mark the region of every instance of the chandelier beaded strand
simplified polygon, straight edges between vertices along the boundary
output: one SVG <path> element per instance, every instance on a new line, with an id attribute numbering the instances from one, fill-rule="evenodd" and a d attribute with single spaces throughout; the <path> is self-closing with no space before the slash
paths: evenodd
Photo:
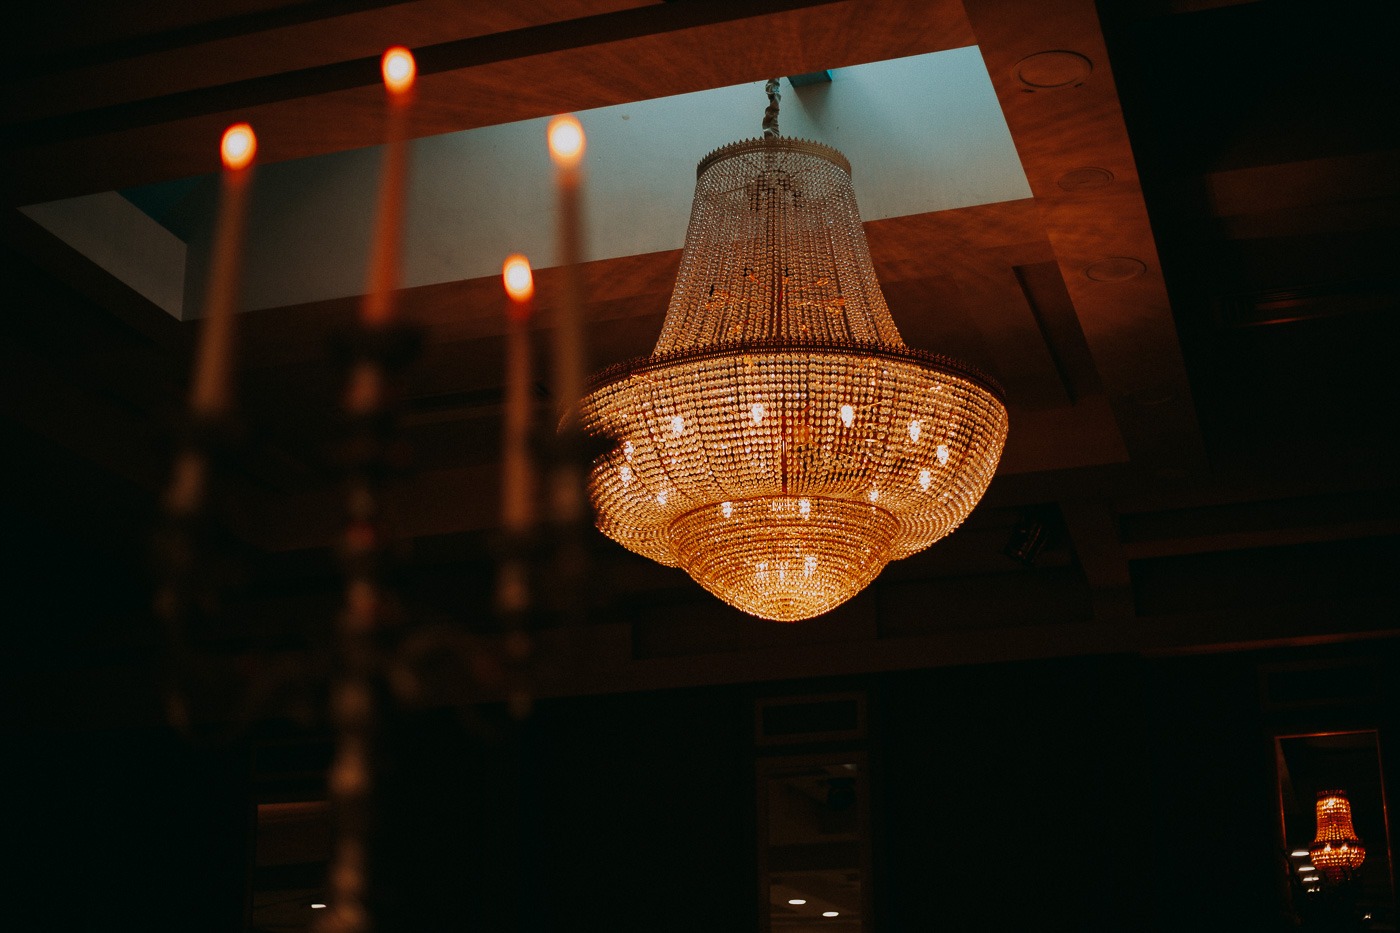
<path id="1" fill-rule="evenodd" d="M 995 471 L 1008 429 L 1001 388 L 971 366 L 906 347 L 895 327 L 875 276 L 844 155 L 822 144 L 777 136 L 778 82 L 768 81 L 763 137 L 726 145 L 700 161 L 692 214 L 675 287 L 653 355 L 596 374 L 580 407 L 584 430 L 611 443 L 591 468 L 590 490 L 600 530 L 626 547 L 663 564 L 681 567 L 716 596 L 751 615 L 793 622 L 827 612 L 866 587 L 888 562 L 922 550 L 957 527 L 980 499 Z"/>

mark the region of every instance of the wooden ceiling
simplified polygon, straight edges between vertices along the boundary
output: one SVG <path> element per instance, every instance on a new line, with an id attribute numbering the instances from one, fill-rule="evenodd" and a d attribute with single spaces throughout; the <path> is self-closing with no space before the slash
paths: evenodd
<path id="1" fill-rule="evenodd" d="M 906 342 L 975 362 L 1004 381 L 1011 406 L 1011 436 L 999 478 L 965 527 L 927 552 L 892 566 L 870 591 L 825 619 L 784 627 L 738 617 L 674 572 L 595 540 L 591 622 L 543 689 L 563 693 L 794 677 L 1080 653 L 1202 650 L 1385 634 L 1400 521 L 1394 464 L 1397 400 L 1385 350 L 1396 336 L 1397 134 L 1389 109 L 1371 107 L 1397 79 L 1365 54 L 1377 31 L 1361 12 L 1310 14 L 1290 4 L 1137 1 L 1103 19 L 1087 0 L 785 0 L 719 3 L 558 0 L 518 9 L 432 0 L 350 3 L 225 0 L 210 4 L 144 3 L 140 17 L 93 1 L 30 9 L 29 43 L 5 68 L 5 314 L 0 422 L 9 449 L 6 518 L 26 554 L 11 570 L 26 578 L 35 630 L 19 641 L 43 656 L 82 643 L 88 660 L 57 665 L 91 684 L 91 666 L 120 671 L 141 631 L 150 571 L 141 557 L 168 471 L 195 325 L 175 321 L 18 212 L 17 206 L 212 172 L 214 139 L 236 117 L 257 125 L 265 159 L 280 161 L 364 147 L 383 138 L 377 55 L 391 42 L 415 47 L 422 76 L 412 133 L 423 136 L 977 44 L 981 50 L 1034 198 L 870 222 L 866 228 L 877 271 Z M 357 309 L 350 299 L 246 313 L 241 319 L 241 407 L 246 428 L 222 511 L 238 609 L 208 641 L 226 651 L 308 652 L 337 604 L 333 548 L 342 521 L 336 345 Z M 409 555 L 408 603 L 424 621 L 478 626 L 495 519 L 503 344 L 495 277 L 405 289 L 402 306 L 425 340 L 407 379 L 403 431 L 414 458 L 397 488 L 397 521 Z M 586 264 L 590 352 L 597 365 L 651 352 L 680 256 L 665 251 Z M 1030 520 L 1051 529 L 1051 543 L 1030 566 L 1003 554 L 1016 527 Z M 1304 74 L 1269 73 L 1270 57 L 1245 43 L 1260 30 L 1277 36 Z M 55 595 L 61 572 L 92 573 L 97 596 Z M 539 275 L 545 322 L 557 274 Z M 96 626 L 93 611 L 132 628 Z"/>

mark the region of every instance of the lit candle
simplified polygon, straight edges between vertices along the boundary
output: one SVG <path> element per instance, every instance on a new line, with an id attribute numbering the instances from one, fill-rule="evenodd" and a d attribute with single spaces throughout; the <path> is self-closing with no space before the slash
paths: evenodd
<path id="1" fill-rule="evenodd" d="M 564 288 L 559 307 L 556 338 L 555 377 L 560 402 L 568 407 L 569 420 L 576 418 L 576 406 L 583 393 L 582 329 L 581 318 L 581 220 L 580 211 L 581 165 L 586 143 L 583 130 L 578 120 L 570 114 L 553 118 L 548 127 L 549 149 L 556 168 L 559 262 L 563 266 Z"/>
<path id="2" fill-rule="evenodd" d="M 558 227 L 558 258 L 562 268 L 564 288 L 560 297 L 555 331 L 554 382 L 558 400 L 564 407 L 563 431 L 567 435 L 576 435 L 578 430 L 578 405 L 583 395 L 584 369 L 583 353 L 581 259 L 582 251 L 581 213 L 581 165 L 586 145 L 583 129 L 576 117 L 565 114 L 550 120 L 547 132 L 550 154 L 556 168 Z M 551 487 L 556 519 L 566 523 L 580 520 L 583 515 L 582 476 L 575 464 L 561 463 L 557 467 Z"/>
<path id="3" fill-rule="evenodd" d="M 228 411 L 231 401 L 234 325 L 237 309 L 242 252 L 241 247 L 246 226 L 249 180 L 257 143 L 253 130 L 246 122 L 228 127 L 221 140 L 222 173 L 220 199 L 215 222 L 213 245 L 204 312 L 197 352 L 190 407 L 196 416 L 213 416 Z"/>
<path id="4" fill-rule="evenodd" d="M 249 124 L 241 123 L 229 127 L 222 136 L 220 148 L 223 165 L 203 319 L 198 334 L 189 404 L 192 423 L 208 427 L 221 425 L 232 406 L 232 394 L 235 322 L 239 297 L 241 253 L 246 225 L 248 189 L 257 140 Z M 190 725 L 191 648 L 187 631 L 188 619 L 197 614 L 202 595 L 192 573 L 202 558 L 199 542 L 184 522 L 204 509 L 214 447 L 207 434 L 193 433 L 175 457 L 164 504 L 170 524 L 163 535 L 164 579 L 156 592 L 155 609 L 167 627 L 171 672 L 167 708 L 171 723 L 182 731 Z"/>
<path id="5" fill-rule="evenodd" d="M 516 253 L 507 258 L 503 266 L 503 280 L 508 299 L 507 322 L 505 419 L 503 441 L 503 478 L 502 519 L 506 531 L 514 536 L 528 532 L 532 517 L 530 504 L 531 466 L 528 447 L 530 392 L 529 320 L 532 312 L 533 279 L 528 259 Z"/>
<path id="6" fill-rule="evenodd" d="M 373 327 L 382 327 L 391 323 L 394 317 L 393 294 L 398 282 L 403 214 L 408 172 L 407 117 L 416 75 L 416 64 L 410 51 L 402 47 L 392 47 L 382 55 L 381 68 L 387 94 L 386 141 L 369 272 L 368 288 L 362 311 L 364 324 Z"/>
<path id="7" fill-rule="evenodd" d="M 232 408 L 232 393 L 235 321 L 239 296 L 240 271 L 251 167 L 256 150 L 256 137 L 249 124 L 241 123 L 228 127 L 221 140 L 222 174 L 204 311 L 195 356 L 190 401 L 191 416 L 196 421 L 215 421 Z M 184 448 L 174 460 L 170 487 L 167 492 L 166 506 L 173 515 L 193 515 L 201 509 L 205 496 L 209 466 L 209 451 L 196 443 Z"/>

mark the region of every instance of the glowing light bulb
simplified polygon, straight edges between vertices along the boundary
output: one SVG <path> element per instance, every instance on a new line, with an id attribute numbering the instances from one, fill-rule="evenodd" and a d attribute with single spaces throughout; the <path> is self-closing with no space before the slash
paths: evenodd
<path id="1" fill-rule="evenodd" d="M 232 170 L 242 169 L 251 163 L 256 151 L 256 137 L 249 123 L 238 123 L 227 128 L 221 140 L 221 158 L 225 167 Z"/>
<path id="2" fill-rule="evenodd" d="M 411 51 L 401 46 L 395 46 L 386 50 L 382 57 L 381 68 L 385 86 L 391 93 L 401 94 L 412 88 L 416 75 L 416 63 Z"/>
<path id="3" fill-rule="evenodd" d="M 877 488 L 872 487 L 869 492 L 869 500 L 873 503 L 878 501 L 879 496 L 879 492 Z"/>
<path id="4" fill-rule="evenodd" d="M 619 474 L 624 488 L 631 484 L 634 477 L 632 469 L 628 464 L 622 464 L 619 469 Z"/>
<path id="5" fill-rule="evenodd" d="M 632 460 L 635 449 L 633 443 L 630 441 L 626 441 L 623 446 L 623 451 L 625 459 L 629 462 Z"/>
<path id="6" fill-rule="evenodd" d="M 920 486 L 923 490 L 928 490 L 931 483 L 931 472 L 928 468 L 924 468 L 919 471 L 918 478 Z"/>
<path id="7" fill-rule="evenodd" d="M 805 575 L 809 577 L 813 575 L 816 569 L 818 560 L 815 555 L 807 555 L 804 560 L 804 569 Z"/>
<path id="8" fill-rule="evenodd" d="M 911 441 L 916 442 L 919 440 L 921 429 L 921 422 L 918 420 L 912 420 L 909 424 L 908 430 Z"/>
<path id="9" fill-rule="evenodd" d="M 679 436 L 684 432 L 685 422 L 683 416 L 677 415 L 672 417 L 671 422 L 672 435 Z"/>
<path id="10" fill-rule="evenodd" d="M 840 418 L 847 429 L 853 425 L 854 417 L 854 408 L 849 404 L 843 404 L 839 410 Z"/>
<path id="11" fill-rule="evenodd" d="M 757 425 L 761 424 L 766 414 L 766 407 L 761 403 L 755 403 L 751 409 L 751 417 L 754 424 Z"/>
<path id="12" fill-rule="evenodd" d="M 667 491 L 663 489 L 656 494 L 656 501 L 661 505 L 665 505 L 668 503 L 669 495 Z"/>
<path id="13" fill-rule="evenodd" d="M 726 501 L 721 503 L 720 509 L 723 517 L 727 519 L 731 517 L 733 512 L 732 502 Z"/>
<path id="14" fill-rule="evenodd" d="M 512 254 L 503 262 L 502 275 L 505 289 L 509 297 L 516 302 L 522 302 L 531 298 L 533 294 L 533 278 L 531 269 L 528 259 L 520 254 Z"/>
<path id="15" fill-rule="evenodd" d="M 549 122 L 547 132 L 548 144 L 552 159 L 559 168 L 571 168 L 577 166 L 581 160 L 585 150 L 586 144 L 583 128 L 577 118 L 570 114 L 564 114 L 556 117 Z"/>
<path id="16" fill-rule="evenodd" d="M 936 457 L 940 465 L 946 465 L 949 458 L 949 450 L 947 446 L 941 444 L 936 447 Z"/>
<path id="17" fill-rule="evenodd" d="M 798 505 L 799 512 L 802 518 L 809 518 L 811 511 L 811 505 L 809 500 L 805 498 L 799 500 Z"/>

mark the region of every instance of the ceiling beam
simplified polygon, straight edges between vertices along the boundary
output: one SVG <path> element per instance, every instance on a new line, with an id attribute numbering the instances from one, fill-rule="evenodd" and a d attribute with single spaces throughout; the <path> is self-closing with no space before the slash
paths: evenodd
<path id="1" fill-rule="evenodd" d="M 1092 0 L 1008 3 L 991 0 L 968 0 L 965 6 L 1016 145 L 1064 281 L 1133 462 L 1156 475 L 1164 470 L 1182 474 L 1205 470 L 1204 450 L 1155 244 L 1096 9 Z"/>
<path id="2" fill-rule="evenodd" d="M 966 46 L 974 42 L 957 0 L 762 0 L 725 0 L 715 3 L 663 3 L 447 41 L 419 49 L 420 75 L 408 133 L 426 136 L 580 110 Z M 259 160 L 273 162 L 371 146 L 385 139 L 385 110 L 376 55 L 291 70 L 76 112 L 5 122 L 0 141 L 12 164 L 4 175 L 5 203 L 19 205 L 209 173 L 217 170 L 217 139 L 234 119 L 251 121 L 260 135 Z M 41 98 L 48 93 L 42 86 L 31 93 Z"/>

